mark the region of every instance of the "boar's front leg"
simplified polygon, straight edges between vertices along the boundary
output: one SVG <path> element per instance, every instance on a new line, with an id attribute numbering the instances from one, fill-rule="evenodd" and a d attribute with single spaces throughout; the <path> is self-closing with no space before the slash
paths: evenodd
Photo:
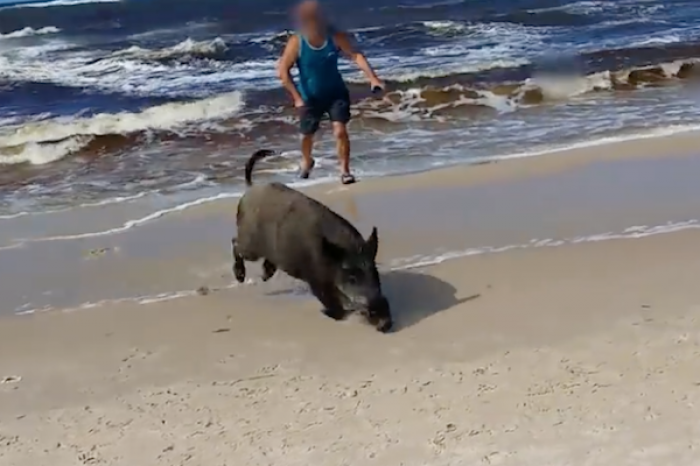
<path id="1" fill-rule="evenodd" d="M 262 280 L 264 281 L 268 281 L 275 274 L 277 270 L 277 266 L 265 258 L 262 266 L 263 270 Z"/>
<path id="2" fill-rule="evenodd" d="M 325 315 L 335 320 L 343 320 L 347 316 L 347 312 L 343 308 L 342 304 L 332 283 L 318 282 L 320 283 L 310 283 L 311 291 L 319 300 L 323 304 L 325 308 L 323 312 Z"/>
<path id="3" fill-rule="evenodd" d="M 232 240 L 232 252 L 234 263 L 233 268 L 233 272 L 236 279 L 239 283 L 243 283 L 245 280 L 246 272 L 244 260 L 238 251 L 237 242 L 235 236 Z"/>

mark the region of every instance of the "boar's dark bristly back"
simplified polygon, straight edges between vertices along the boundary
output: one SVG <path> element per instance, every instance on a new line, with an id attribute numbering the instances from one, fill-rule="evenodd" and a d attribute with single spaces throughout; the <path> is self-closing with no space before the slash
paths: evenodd
<path id="1" fill-rule="evenodd" d="M 252 173 L 254 166 L 258 160 L 271 155 L 274 155 L 275 151 L 266 149 L 261 149 L 252 154 L 245 166 L 245 180 L 247 186 L 252 186 Z"/>

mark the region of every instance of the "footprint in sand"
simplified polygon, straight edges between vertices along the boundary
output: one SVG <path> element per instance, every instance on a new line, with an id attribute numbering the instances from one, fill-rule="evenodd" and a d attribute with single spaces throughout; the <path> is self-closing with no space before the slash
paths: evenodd
<path id="1" fill-rule="evenodd" d="M 6 376 L 1 379 L 0 380 L 0 384 L 11 384 L 20 382 L 22 380 L 21 376 Z"/>

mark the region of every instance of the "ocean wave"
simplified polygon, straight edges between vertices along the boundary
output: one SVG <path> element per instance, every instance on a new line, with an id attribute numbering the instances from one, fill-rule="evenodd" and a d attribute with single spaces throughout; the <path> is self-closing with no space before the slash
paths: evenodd
<path id="1" fill-rule="evenodd" d="M 133 46 L 127 49 L 112 53 L 112 57 L 124 57 L 147 61 L 155 61 L 160 62 L 177 60 L 178 61 L 188 61 L 192 59 L 213 59 L 222 57 L 228 49 L 226 42 L 221 38 L 218 37 L 209 41 L 195 41 L 189 38 L 173 46 L 154 50 L 142 48 L 138 46 Z"/>
<path id="2" fill-rule="evenodd" d="M 202 97 L 233 89 L 243 90 L 262 87 L 278 87 L 274 59 L 265 59 L 236 62 L 224 58 L 226 44 L 221 38 L 208 41 L 185 40 L 171 47 L 152 49 L 134 47 L 107 54 L 98 49 L 68 50 L 76 46 L 64 40 L 51 41 L 47 44 L 4 52 L 0 50 L 0 82 L 15 83 L 49 83 L 72 88 L 87 88 L 93 91 L 128 94 L 135 96 Z"/>
<path id="3" fill-rule="evenodd" d="M 99 114 L 85 118 L 58 118 L 34 123 L 30 123 L 17 127 L 1 128 L 0 133 L 0 164 L 29 163 L 39 165 L 56 161 L 86 146 L 97 136 L 143 133 L 155 130 L 175 130 L 192 123 L 199 123 L 228 117 L 240 111 L 244 104 L 241 92 L 234 91 L 229 93 L 191 102 L 177 103 L 170 103 L 149 108 L 137 113 L 124 112 L 115 114 Z"/>
<path id="4" fill-rule="evenodd" d="M 466 30 L 467 26 L 466 24 L 454 21 L 446 20 L 441 21 L 424 21 L 420 23 L 427 28 L 435 31 L 444 32 L 461 32 Z"/>
<path id="5" fill-rule="evenodd" d="M 682 38 L 676 34 L 669 34 L 664 36 L 647 38 L 633 43 L 629 46 L 633 48 L 643 47 L 664 45 L 677 43 L 681 42 Z"/>
<path id="6" fill-rule="evenodd" d="M 560 101 L 595 92 L 629 91 L 638 88 L 666 85 L 677 81 L 700 77 L 700 59 L 691 59 L 640 67 L 593 73 L 589 75 L 536 74 L 520 82 L 484 83 L 482 88 L 470 83 L 470 75 L 465 75 L 462 83 L 458 76 L 450 76 L 450 80 L 443 86 L 434 84 L 438 72 L 427 76 L 423 74 L 400 76 L 401 80 L 386 82 L 390 90 L 383 99 L 368 98 L 358 103 L 357 107 L 361 116 L 396 121 L 438 116 L 443 113 L 459 111 L 463 117 L 472 112 L 478 115 L 485 110 L 501 112 L 510 112 L 519 108 Z"/>
<path id="7" fill-rule="evenodd" d="M 21 38 L 39 35 L 43 35 L 59 33 L 60 29 L 56 27 L 52 26 L 48 26 L 36 29 L 28 27 L 8 33 L 4 34 L 0 34 L 0 39 L 10 39 Z"/>
<path id="8" fill-rule="evenodd" d="M 527 59 L 522 58 L 520 59 L 498 59 L 470 64 L 454 63 L 454 64 L 411 71 L 405 70 L 405 66 L 398 69 L 386 69 L 381 75 L 386 82 L 393 83 L 408 83 L 421 80 L 428 80 L 436 78 L 447 78 L 453 76 L 465 75 L 500 69 L 506 69 L 517 68 L 531 63 Z M 348 82 L 357 84 L 366 82 L 364 78 L 359 76 L 351 76 L 346 79 Z"/>
<path id="9" fill-rule="evenodd" d="M 37 8 L 53 7 L 70 6 L 94 3 L 118 3 L 123 0 L 51 0 L 46 2 L 41 2 L 23 3 L 1 8 L 0 10 L 5 9 Z"/>
<path id="10" fill-rule="evenodd" d="M 242 37 L 244 41 L 252 44 L 256 44 L 260 45 L 269 51 L 275 51 L 282 50 L 287 41 L 294 33 L 292 30 L 284 30 L 280 32 L 270 33 L 265 33 L 262 35 L 255 34 L 253 35 L 247 34 Z"/>
<path id="11" fill-rule="evenodd" d="M 107 114 L 84 118 L 55 119 L 18 125 L 0 131 L 0 164 L 30 163 L 37 165 L 53 162 L 69 154 L 96 156 L 106 153 L 116 154 L 133 147 L 143 147 L 176 139 L 191 147 L 217 140 L 230 144 L 237 141 L 295 134 L 294 111 L 285 105 L 280 92 L 248 93 L 245 107 L 237 93 L 183 104 L 166 104 L 138 113 Z M 496 115 L 539 105 L 546 105 L 597 92 L 626 92 L 639 88 L 664 85 L 700 76 L 700 60 L 681 60 L 651 66 L 599 72 L 586 75 L 548 74 L 538 73 L 518 81 L 494 81 L 474 82 L 472 74 L 452 75 L 443 79 L 423 76 L 407 76 L 405 81 L 387 81 L 388 91 L 381 99 L 371 96 L 365 85 L 352 84 L 352 93 L 355 97 L 354 118 L 371 126 L 379 119 L 394 123 L 423 120 L 440 120 L 446 117 L 470 118 Z M 227 136 L 222 140 L 222 128 Z M 215 126 L 213 119 L 221 120 Z"/>

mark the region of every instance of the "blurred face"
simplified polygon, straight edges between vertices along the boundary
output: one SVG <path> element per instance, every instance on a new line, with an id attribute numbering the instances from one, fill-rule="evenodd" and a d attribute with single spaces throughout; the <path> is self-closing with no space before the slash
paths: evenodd
<path id="1" fill-rule="evenodd" d="M 294 11 L 294 18 L 297 28 L 303 32 L 309 34 L 317 34 L 324 28 L 324 21 L 318 3 L 312 0 L 308 0 L 299 4 Z"/>

